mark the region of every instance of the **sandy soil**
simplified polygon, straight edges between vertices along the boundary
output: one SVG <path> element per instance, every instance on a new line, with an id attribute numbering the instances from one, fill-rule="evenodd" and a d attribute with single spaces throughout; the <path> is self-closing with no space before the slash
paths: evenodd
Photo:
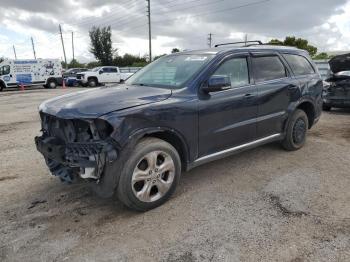
<path id="1" fill-rule="evenodd" d="M 0 226 L 0 261 L 294 261 L 350 261 L 350 110 L 340 110 L 324 113 L 319 123 L 310 131 L 306 147 L 296 152 L 284 152 L 277 143 L 269 145 L 202 166 L 184 174 L 175 196 L 163 206 L 146 213 L 138 213 L 127 210 L 116 199 L 104 200 L 97 197 L 83 185 L 66 186 L 49 174 L 42 157 L 35 149 L 33 137 L 39 133 L 40 126 L 37 108 L 42 100 L 73 91 L 74 89 L 34 90 L 22 92 L 5 92 L 0 94 Z"/>

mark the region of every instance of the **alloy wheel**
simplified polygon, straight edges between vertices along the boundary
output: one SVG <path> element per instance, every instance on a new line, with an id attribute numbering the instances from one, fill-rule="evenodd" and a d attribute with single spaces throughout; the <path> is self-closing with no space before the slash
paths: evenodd
<path id="1" fill-rule="evenodd" d="M 148 153 L 142 157 L 136 166 L 133 172 L 131 184 L 134 195 L 142 202 L 153 202 L 158 200 L 164 196 L 169 190 L 174 180 L 175 174 L 175 165 L 173 160 L 169 154 L 163 151 L 153 151 Z"/>

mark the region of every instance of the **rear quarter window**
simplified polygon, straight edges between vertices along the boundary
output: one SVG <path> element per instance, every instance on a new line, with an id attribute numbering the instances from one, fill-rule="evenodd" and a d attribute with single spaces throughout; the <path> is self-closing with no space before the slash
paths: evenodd
<path id="1" fill-rule="evenodd" d="M 316 73 L 314 69 L 308 60 L 304 57 L 300 55 L 288 54 L 283 54 L 283 55 L 287 62 L 290 66 L 293 72 L 296 76 L 312 74 Z"/>
<path id="2" fill-rule="evenodd" d="M 277 55 L 273 55 L 271 56 L 262 56 L 252 57 L 252 65 L 254 74 L 254 78 L 257 83 L 276 79 L 280 79 L 286 77 L 287 75 L 285 66 Z"/>

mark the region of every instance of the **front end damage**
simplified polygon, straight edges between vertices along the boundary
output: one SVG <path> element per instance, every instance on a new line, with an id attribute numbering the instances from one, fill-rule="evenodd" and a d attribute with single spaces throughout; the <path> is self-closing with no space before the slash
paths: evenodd
<path id="1" fill-rule="evenodd" d="M 106 164 L 114 162 L 117 158 L 117 146 L 112 138 L 109 137 L 113 129 L 106 121 L 99 119 L 92 120 L 70 119 L 63 119 L 41 112 L 40 114 L 42 126 L 42 136 L 35 137 L 35 143 L 38 151 L 42 153 L 50 171 L 54 175 L 60 178 L 61 181 L 68 183 L 76 182 L 79 177 L 98 184 L 104 173 Z"/>

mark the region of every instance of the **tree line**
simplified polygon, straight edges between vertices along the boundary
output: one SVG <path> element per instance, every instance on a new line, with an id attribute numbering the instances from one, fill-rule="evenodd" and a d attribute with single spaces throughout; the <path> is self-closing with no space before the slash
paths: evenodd
<path id="1" fill-rule="evenodd" d="M 96 60 L 87 64 L 80 63 L 76 60 L 72 60 L 68 65 L 68 68 L 81 67 L 85 67 L 90 68 L 98 66 L 105 66 L 112 65 L 110 66 L 129 67 L 127 66 L 136 67 L 143 67 L 148 63 L 149 59 L 146 55 L 142 57 L 130 54 L 118 55 L 118 49 L 112 47 L 112 31 L 110 26 L 106 27 L 92 27 L 89 32 L 90 42 L 90 47 L 89 51 L 93 54 Z M 283 40 L 273 39 L 266 44 L 274 45 L 291 46 L 308 51 L 310 55 L 313 59 L 330 59 L 331 57 L 326 52 L 317 53 L 318 49 L 314 45 L 309 44 L 308 40 L 292 36 L 288 36 Z M 173 48 L 171 52 L 173 53 L 181 51 L 177 48 Z M 154 57 L 155 60 L 167 54 L 164 54 Z M 65 66 L 64 62 L 62 65 Z"/>

